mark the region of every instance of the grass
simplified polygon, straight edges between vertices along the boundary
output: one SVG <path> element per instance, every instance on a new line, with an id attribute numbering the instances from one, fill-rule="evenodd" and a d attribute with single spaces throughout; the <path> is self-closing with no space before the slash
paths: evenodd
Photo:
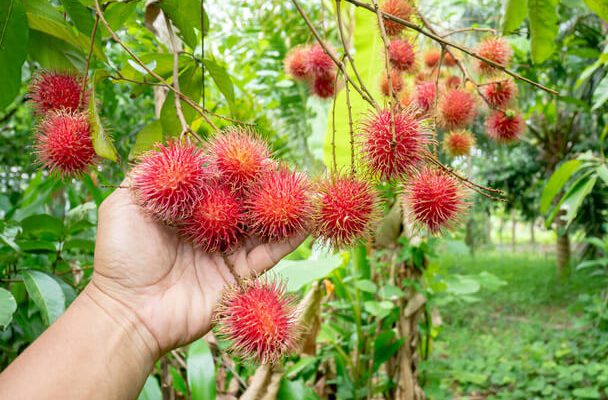
<path id="1" fill-rule="evenodd" d="M 454 301 L 440 307 L 439 312 L 443 321 L 433 345 L 431 356 L 422 366 L 425 389 L 430 399 L 608 399 L 608 334 L 592 327 L 585 311 L 589 301 L 600 292 L 605 281 L 577 272 L 564 282 L 557 278 L 554 259 L 533 253 L 485 252 L 474 257 L 462 255 L 443 255 L 438 261 L 439 273 L 447 277 L 457 274 L 472 275 L 489 272 L 506 283 L 493 291 L 482 288 L 476 295 L 478 302 Z"/>

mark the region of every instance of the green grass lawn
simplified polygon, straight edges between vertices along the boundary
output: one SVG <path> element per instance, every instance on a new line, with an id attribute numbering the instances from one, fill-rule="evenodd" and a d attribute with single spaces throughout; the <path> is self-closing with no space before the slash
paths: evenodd
<path id="1" fill-rule="evenodd" d="M 560 281 L 555 274 L 555 261 L 542 255 L 486 252 L 473 257 L 467 255 L 441 256 L 437 261 L 440 273 L 449 276 L 453 274 L 477 274 L 487 271 L 507 283 L 496 290 L 482 290 L 476 294 L 477 302 L 452 302 L 439 308 L 442 322 L 429 359 L 421 365 L 427 393 L 431 399 L 608 399 L 608 332 L 603 332 L 590 321 L 588 310 L 597 299 L 605 280 L 576 272 L 566 281 Z"/>

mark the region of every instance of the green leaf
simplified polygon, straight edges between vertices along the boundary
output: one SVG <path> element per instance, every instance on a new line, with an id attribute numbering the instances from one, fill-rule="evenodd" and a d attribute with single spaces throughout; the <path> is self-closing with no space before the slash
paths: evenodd
<path id="1" fill-rule="evenodd" d="M 91 85 L 91 91 L 89 105 L 89 116 L 91 124 L 91 136 L 94 148 L 97 155 L 115 162 L 117 162 L 119 157 L 111 137 L 104 128 L 99 115 L 97 103 L 95 97 L 95 89 L 98 78 L 98 71 L 95 71 Z"/>
<path id="2" fill-rule="evenodd" d="M 71 20 L 79 31 L 86 35 L 90 37 L 94 24 L 94 19 L 92 15 L 91 11 L 84 6 L 77 0 L 61 0 L 64 7 Z"/>
<path id="3" fill-rule="evenodd" d="M 21 221 L 21 226 L 24 234 L 38 235 L 42 233 L 47 233 L 57 238 L 61 237 L 64 227 L 62 221 L 57 218 L 47 214 L 36 214 L 38 215 L 33 215 L 26 218 Z"/>
<path id="4" fill-rule="evenodd" d="M 593 94 L 593 104 L 592 111 L 596 110 L 602 106 L 608 99 L 608 75 L 605 75 L 596 88 Z"/>
<path id="5" fill-rule="evenodd" d="M 584 388 L 577 388 L 572 391 L 572 393 L 576 398 L 587 399 L 598 399 L 602 398 L 597 388 L 586 387 Z"/>
<path id="6" fill-rule="evenodd" d="M 15 299 L 11 292 L 3 288 L 0 288 L 0 328 L 5 329 L 9 325 L 12 320 L 12 317 L 17 308 L 17 304 Z"/>
<path id="7" fill-rule="evenodd" d="M 503 17 L 501 22 L 502 30 L 504 35 L 510 34 L 518 29 L 527 15 L 527 0 L 506 0 L 504 3 L 504 12 Z"/>
<path id="8" fill-rule="evenodd" d="M 180 36 L 181 36 L 186 44 L 194 50 L 199 42 L 197 32 L 200 31 L 201 25 L 201 2 L 198 0 L 162 0 L 159 5 L 162 10 L 166 13 L 173 23 L 178 28 Z"/>
<path id="9" fill-rule="evenodd" d="M 547 213 L 555 196 L 560 192 L 572 175 L 578 171 L 582 164 L 581 160 L 570 160 L 560 165 L 560 167 L 554 172 L 545 186 L 541 197 L 540 208 L 541 213 L 543 214 Z"/>
<path id="10" fill-rule="evenodd" d="M 30 297 L 40 310 L 42 318 L 47 327 L 51 324 L 64 312 L 66 300 L 64 293 L 61 287 L 53 277 L 43 272 L 35 270 L 24 270 L 21 273 L 27 291 Z"/>
<path id="11" fill-rule="evenodd" d="M 162 400 L 162 393 L 159 384 L 157 380 L 153 375 L 148 376 L 140 394 L 138 397 L 138 400 Z"/>
<path id="12" fill-rule="evenodd" d="M 359 280 L 355 282 L 355 287 L 359 289 L 360 290 L 371 293 L 376 293 L 378 289 L 376 284 L 370 280 Z"/>
<path id="13" fill-rule="evenodd" d="M 134 13 L 138 4 L 137 2 L 114 2 L 109 5 L 106 9 L 104 15 L 112 30 L 116 31 L 122 28 L 126 28 L 125 22 L 129 20 Z"/>
<path id="14" fill-rule="evenodd" d="M 171 365 L 169 370 L 172 378 L 173 383 L 172 385 L 174 389 L 184 397 L 186 397 L 188 392 L 187 385 L 184 378 L 176 368 L 172 366 Z"/>
<path id="15" fill-rule="evenodd" d="M 22 66 L 26 58 L 29 33 L 25 12 L 21 0 L 3 0 L 0 5 L 0 75 L 3 79 L 2 89 L 0 91 L 0 110 L 2 110 L 12 102 L 19 92 L 21 85 L 21 74 Z"/>
<path id="16" fill-rule="evenodd" d="M 567 226 L 574 220 L 582 203 L 587 196 L 593 189 L 597 180 L 597 175 L 590 175 L 578 180 L 567 192 L 562 200 L 562 206 L 567 210 L 564 218 L 567 222 Z"/>
<path id="17" fill-rule="evenodd" d="M 380 319 L 384 318 L 390 314 L 394 306 L 393 302 L 385 301 L 380 302 L 376 301 L 365 301 L 364 304 L 364 308 L 367 312 L 376 317 Z"/>
<path id="18" fill-rule="evenodd" d="M 607 164 L 599 164 L 601 165 L 597 167 L 596 170 L 597 175 L 603 180 L 606 185 L 608 185 L 608 167 L 605 165 Z"/>
<path id="19" fill-rule="evenodd" d="M 18 240 L 17 244 L 21 251 L 31 253 L 55 253 L 57 250 L 57 245 L 55 242 L 51 242 L 43 240 Z"/>
<path id="20" fill-rule="evenodd" d="M 33 30 L 30 33 L 29 47 L 28 51 L 31 59 L 37 62 L 44 68 L 54 70 L 80 70 L 84 68 L 85 59 L 83 53 L 76 48 L 61 40 L 41 32 Z"/>
<path id="21" fill-rule="evenodd" d="M 605 21 L 608 22 L 608 0 L 583 0 L 587 7 Z"/>
<path id="22" fill-rule="evenodd" d="M 140 154 L 152 149 L 155 143 L 162 142 L 163 136 L 162 124 L 160 120 L 154 120 L 153 122 L 147 125 L 137 134 L 135 142 L 131 148 L 128 159 L 131 161 L 135 160 Z"/>
<path id="23" fill-rule="evenodd" d="M 169 137 L 174 136 L 179 136 L 182 130 L 181 124 L 177 115 L 175 107 L 175 94 L 171 91 L 165 99 L 161 112 L 160 119 L 164 135 Z M 200 99 L 202 91 L 202 81 L 201 77 L 202 71 L 193 64 L 182 72 L 179 77 L 180 87 L 181 91 L 196 102 Z M 198 114 L 193 108 L 182 101 L 182 110 L 186 121 L 190 124 Z"/>
<path id="24" fill-rule="evenodd" d="M 379 294 L 381 298 L 386 300 L 397 299 L 402 297 L 406 294 L 403 290 L 398 287 L 393 285 L 387 284 L 380 289 Z"/>
<path id="25" fill-rule="evenodd" d="M 545 61 L 553 52 L 555 48 L 555 41 L 558 31 L 558 21 L 557 6 L 558 0 L 528 0 L 528 14 L 530 22 L 531 52 L 532 60 L 535 64 L 539 64 Z"/>
<path id="26" fill-rule="evenodd" d="M 393 356 L 405 342 L 404 338 L 397 339 L 395 332 L 392 330 L 386 330 L 379 333 L 374 342 L 374 371 L 377 371 L 381 365 Z"/>
<path id="27" fill-rule="evenodd" d="M 95 241 L 88 239 L 84 239 L 77 238 L 71 239 L 66 241 L 63 246 L 63 250 L 71 250 L 78 249 L 83 250 L 87 252 L 93 252 L 95 247 Z"/>
<path id="28" fill-rule="evenodd" d="M 337 268 L 345 264 L 345 259 L 340 254 L 335 255 L 325 255 L 313 260 L 299 260 L 297 261 L 284 259 L 278 263 L 276 267 L 272 269 L 271 274 L 275 274 L 287 281 L 287 291 L 296 291 L 308 284 L 325 277 Z"/>
<path id="29" fill-rule="evenodd" d="M 214 61 L 206 58 L 203 62 L 207 70 L 211 76 L 215 84 L 223 95 L 227 101 L 230 109 L 234 112 L 234 105 L 235 99 L 234 86 L 232 80 L 230 76 L 225 68 Z"/>
<path id="30" fill-rule="evenodd" d="M 215 369 L 213 355 L 207 342 L 201 338 L 190 345 L 187 358 L 187 374 L 188 382 L 193 400 L 214 400 L 216 397 L 216 386 Z"/>
<path id="31" fill-rule="evenodd" d="M 480 290 L 480 285 L 479 281 L 471 277 L 460 275 L 455 275 L 454 277 L 446 282 L 447 286 L 446 291 L 457 296 L 468 295 L 476 293 Z"/>
<path id="32" fill-rule="evenodd" d="M 314 400 L 319 398 L 315 392 L 305 384 L 303 380 L 290 381 L 286 379 L 282 379 L 280 385 L 278 393 L 276 398 L 279 400 Z"/>

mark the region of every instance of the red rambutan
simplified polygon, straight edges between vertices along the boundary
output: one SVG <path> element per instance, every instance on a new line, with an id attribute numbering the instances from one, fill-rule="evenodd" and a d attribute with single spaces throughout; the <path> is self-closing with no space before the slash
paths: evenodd
<path id="1" fill-rule="evenodd" d="M 130 173 L 131 181 L 131 186 L 138 204 L 146 211 L 159 220 L 169 223 L 175 223 L 190 216 L 195 204 L 205 191 L 207 187 L 207 180 L 211 175 L 209 169 L 205 166 L 206 160 L 201 150 L 192 145 L 173 141 L 165 145 L 158 143 L 154 149 L 142 155 Z"/>
<path id="2" fill-rule="evenodd" d="M 410 18 L 414 10 L 408 0 L 385 0 L 383 4 L 380 6 L 380 10 L 395 17 L 408 21 Z M 391 36 L 398 35 L 405 28 L 404 26 L 385 17 L 384 16 L 383 22 L 387 35 Z"/>
<path id="3" fill-rule="evenodd" d="M 451 53 L 447 52 L 444 54 L 443 65 L 447 67 L 452 67 L 456 65 L 456 60 L 452 55 Z"/>
<path id="4" fill-rule="evenodd" d="M 213 137 L 210 141 L 208 149 L 211 164 L 220 176 L 223 182 L 235 189 L 239 190 L 245 188 L 257 180 L 261 175 L 271 164 L 269 159 L 270 152 L 266 143 L 251 130 L 243 127 L 230 127 Z"/>
<path id="5" fill-rule="evenodd" d="M 400 39 L 395 39 L 390 42 L 389 49 L 389 55 L 390 61 L 393 67 L 398 70 L 406 72 L 411 71 L 415 68 L 415 64 L 416 58 L 412 45 L 408 41 Z"/>
<path id="6" fill-rule="evenodd" d="M 450 89 L 457 88 L 461 85 L 462 81 L 459 76 L 453 75 L 451 75 L 446 78 L 445 79 L 445 84 L 446 88 Z"/>
<path id="7" fill-rule="evenodd" d="M 434 68 L 438 63 L 441 56 L 441 52 L 438 49 L 434 48 L 430 48 L 425 52 L 423 56 L 425 65 L 429 68 Z"/>
<path id="8" fill-rule="evenodd" d="M 394 110 L 394 135 L 391 125 L 391 110 L 385 109 L 377 113 L 373 113 L 362 124 L 362 145 L 367 164 L 372 172 L 383 178 L 390 179 L 399 178 L 417 166 L 423 158 L 426 144 L 429 143 L 429 132 L 426 121 L 418 119 L 415 114 L 416 109 L 404 109 Z"/>
<path id="9" fill-rule="evenodd" d="M 393 94 L 397 94 L 403 89 L 404 85 L 404 81 L 401 72 L 395 69 L 392 69 L 390 74 Z M 383 95 L 388 97 L 390 93 L 389 88 L 389 82 L 386 73 L 381 76 L 380 84 L 380 88 Z"/>
<path id="10" fill-rule="evenodd" d="M 178 232 L 181 236 L 190 241 L 207 253 L 218 252 L 227 252 L 234 248 L 244 236 L 245 213 L 239 197 L 226 186 L 216 181 L 209 185 L 208 189 L 194 205 L 191 216 L 180 224 Z"/>
<path id="11" fill-rule="evenodd" d="M 432 110 L 435 100 L 436 88 L 434 82 L 422 82 L 417 84 L 415 90 L 413 98 L 413 104 L 419 108 L 423 114 L 427 113 Z"/>
<path id="12" fill-rule="evenodd" d="M 501 108 L 508 106 L 513 101 L 517 95 L 517 87 L 512 79 L 506 79 L 504 80 L 491 83 L 483 87 L 483 93 L 490 105 Z"/>
<path id="13" fill-rule="evenodd" d="M 63 108 L 69 111 L 77 111 L 80 107 L 79 103 L 82 91 L 82 82 L 77 74 L 46 71 L 40 71 L 34 78 L 30 87 L 29 99 L 34 103 L 34 108 L 39 115 L 54 110 L 58 110 Z M 82 101 L 82 108 L 85 108 L 88 101 L 88 94 L 84 93 Z"/>
<path id="14" fill-rule="evenodd" d="M 230 350 L 242 358 L 256 360 L 261 363 L 274 363 L 296 349 L 300 331 L 298 320 L 298 314 L 295 299 L 292 295 L 286 293 L 286 289 L 283 283 L 263 278 L 245 282 L 243 288 L 237 285 L 227 288 L 224 292 L 215 314 L 215 320 L 219 326 L 219 334 L 231 342 Z"/>
<path id="15" fill-rule="evenodd" d="M 88 167 L 94 163 L 96 153 L 90 135 L 90 124 L 87 114 L 61 109 L 57 111 L 50 111 L 38 127 L 35 147 L 38 158 L 42 166 L 61 176 L 77 176 L 85 172 Z"/>
<path id="16" fill-rule="evenodd" d="M 318 184 L 318 196 L 315 201 L 315 209 L 313 221 L 313 231 L 315 236 L 337 248 L 353 245 L 359 241 L 369 238 L 373 233 L 374 224 L 380 215 L 378 198 L 372 185 L 367 181 L 351 176 L 337 174 L 322 181 Z"/>
<path id="17" fill-rule="evenodd" d="M 471 150 L 475 143 L 475 138 L 469 131 L 465 130 L 458 130 L 456 131 L 452 131 L 448 133 L 444 136 L 443 145 L 445 152 L 452 157 L 469 155 Z"/>
<path id="18" fill-rule="evenodd" d="M 251 233 L 267 240 L 282 240 L 306 230 L 312 213 L 311 194 L 310 186 L 306 175 L 298 172 L 293 172 L 286 167 L 282 166 L 277 170 L 267 174 L 251 190 L 246 199 L 247 219 Z"/>
<path id="19" fill-rule="evenodd" d="M 320 44 L 314 44 L 308 51 L 308 57 L 306 58 L 307 66 L 307 72 L 316 78 L 321 77 L 335 76 L 336 67 L 333 61 Z"/>
<path id="20" fill-rule="evenodd" d="M 452 228 L 460 219 L 467 206 L 464 189 L 453 177 L 435 169 L 427 168 L 418 172 L 408 183 L 405 188 L 404 205 L 406 212 L 414 223 L 427 227 L 431 233 L 437 233 L 443 230 Z"/>
<path id="21" fill-rule="evenodd" d="M 324 99 L 333 98 L 336 92 L 336 73 L 331 73 L 333 74 L 327 75 L 315 76 L 311 84 L 310 88 L 313 94 L 319 97 Z"/>
<path id="22" fill-rule="evenodd" d="M 491 37 L 484 40 L 477 46 L 476 50 L 477 54 L 501 66 L 507 66 L 511 60 L 512 54 L 512 50 L 510 45 L 504 38 L 498 37 Z M 477 69 L 482 74 L 491 74 L 498 71 L 492 66 L 484 61 L 478 60 L 477 63 Z"/>
<path id="23" fill-rule="evenodd" d="M 438 112 L 439 122 L 442 128 L 447 129 L 456 129 L 463 128 L 471 124 L 477 114 L 475 97 L 470 93 L 461 89 L 449 89 L 441 98 L 438 105 Z"/>
<path id="24" fill-rule="evenodd" d="M 294 48 L 289 51 L 284 60 L 285 70 L 290 76 L 297 80 L 305 80 L 310 78 L 310 72 L 308 66 L 309 48 L 300 46 Z"/>
<path id="25" fill-rule="evenodd" d="M 496 111 L 492 112 L 485 122 L 486 132 L 491 138 L 500 143 L 510 143 L 516 141 L 525 130 L 525 122 L 519 113 L 514 112 L 510 109 L 505 112 L 501 111 Z"/>

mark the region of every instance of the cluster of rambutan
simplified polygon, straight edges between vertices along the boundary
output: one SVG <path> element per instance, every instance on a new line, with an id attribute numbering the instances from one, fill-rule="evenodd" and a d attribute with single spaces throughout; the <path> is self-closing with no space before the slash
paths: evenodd
<path id="1" fill-rule="evenodd" d="M 95 153 L 90 133 L 91 130 L 87 108 L 89 94 L 83 89 L 81 80 L 77 74 L 46 71 L 40 71 L 33 79 L 28 97 L 33 104 L 36 115 L 40 118 L 35 137 L 35 151 L 41 165 L 62 177 L 71 177 L 80 175 L 93 165 L 95 160 Z"/>
<path id="2" fill-rule="evenodd" d="M 287 55 L 284 61 L 286 71 L 293 79 L 308 83 L 311 92 L 318 97 L 325 99 L 334 97 L 337 87 L 337 69 L 335 64 L 322 46 L 317 44 L 309 46 L 299 46 L 292 49 Z"/>

